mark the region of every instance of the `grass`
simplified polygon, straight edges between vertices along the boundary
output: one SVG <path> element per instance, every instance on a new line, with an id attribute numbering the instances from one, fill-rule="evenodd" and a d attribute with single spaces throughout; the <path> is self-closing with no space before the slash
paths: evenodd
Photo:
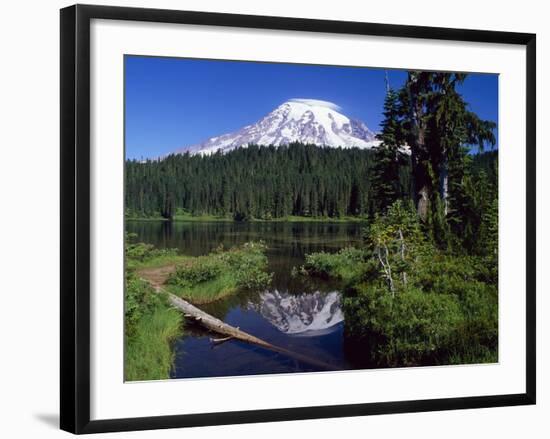
<path id="1" fill-rule="evenodd" d="M 180 265 L 193 258 L 192 257 L 183 255 L 166 253 L 164 254 L 161 253 L 159 254 L 147 259 L 139 261 L 137 260 L 127 260 L 126 262 L 127 268 L 139 270 L 139 269 L 150 268 L 158 268 L 171 265 Z"/>
<path id="2" fill-rule="evenodd" d="M 126 277 L 125 306 L 125 354 L 124 373 L 126 381 L 138 381 L 168 379 L 174 360 L 171 344 L 178 336 L 182 335 L 182 316 L 180 312 L 173 309 L 168 305 L 165 297 L 158 293 L 146 282 L 138 278 L 133 270 L 127 270 Z"/>
<path id="3" fill-rule="evenodd" d="M 297 216 L 291 215 L 286 217 L 267 219 L 257 219 L 255 218 L 251 219 L 251 222 L 274 222 L 313 223 L 341 223 L 358 222 L 362 222 L 367 221 L 366 217 L 351 216 L 333 217 L 315 217 Z"/>
<path id="4" fill-rule="evenodd" d="M 208 255 L 188 259 L 182 264 L 177 266 L 175 272 L 169 276 L 166 285 L 167 290 L 195 304 L 201 304 L 210 303 L 235 293 L 240 290 L 263 288 L 269 284 L 272 276 L 266 272 L 267 266 L 267 258 L 265 254 L 266 246 L 261 243 L 247 243 L 243 245 L 227 250 L 219 249 Z"/>
<path id="5" fill-rule="evenodd" d="M 172 341 L 182 334 L 181 327 L 182 316 L 179 311 L 163 306 L 158 306 L 151 312 L 145 314 L 141 317 L 134 333 L 131 337 L 127 337 L 125 355 L 125 380 L 130 381 L 137 381 L 167 379 L 173 364 L 174 356 L 171 345 Z"/>
<path id="6" fill-rule="evenodd" d="M 179 222 L 228 222 L 233 221 L 233 218 L 220 216 L 210 215 L 206 214 L 200 215 L 193 215 L 189 213 L 183 212 L 178 212 L 173 216 L 172 221 Z"/>
<path id="7" fill-rule="evenodd" d="M 168 218 L 163 217 L 159 216 L 125 216 L 125 220 L 127 221 L 140 222 L 149 222 L 166 221 L 170 221 L 170 219 Z"/>
<path id="8" fill-rule="evenodd" d="M 246 221 L 251 222 L 282 222 L 305 223 L 338 223 L 361 222 L 367 221 L 367 217 L 353 216 L 331 217 L 310 217 L 290 215 L 289 216 L 267 219 L 255 218 L 251 218 Z M 164 218 L 159 216 L 145 217 L 127 216 L 125 220 L 132 221 L 162 221 L 185 222 L 238 222 L 233 217 L 225 216 L 218 216 L 205 214 L 201 215 L 193 215 L 189 213 L 177 213 L 170 219 Z"/>
<path id="9" fill-rule="evenodd" d="M 167 284 L 166 290 L 187 300 L 197 305 L 211 303 L 233 294 L 238 291 L 238 286 L 234 277 L 229 273 L 225 273 L 212 280 L 200 283 L 190 286 L 180 287 L 182 286 Z"/>
<path id="10" fill-rule="evenodd" d="M 152 268 L 182 263 L 188 258 L 185 256 L 179 255 L 177 249 L 157 249 L 152 245 L 139 242 L 132 242 L 136 239 L 137 235 L 133 234 L 127 234 L 125 248 L 125 266 L 126 270 L 134 270 L 144 268 Z"/>
<path id="11" fill-rule="evenodd" d="M 128 221 L 163 221 L 186 222 L 232 222 L 234 218 L 230 217 L 220 216 L 205 214 L 198 215 L 194 215 L 185 211 L 179 210 L 170 218 L 166 218 L 159 215 L 147 216 L 135 215 L 129 214 L 124 218 Z"/>

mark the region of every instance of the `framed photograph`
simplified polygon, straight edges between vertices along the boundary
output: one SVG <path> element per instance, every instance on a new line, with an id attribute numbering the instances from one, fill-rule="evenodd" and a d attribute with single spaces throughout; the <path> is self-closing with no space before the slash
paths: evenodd
<path id="1" fill-rule="evenodd" d="M 74 433 L 86 433 L 535 404 L 535 34 L 163 10 L 76 5 L 61 10 L 61 428 Z"/>

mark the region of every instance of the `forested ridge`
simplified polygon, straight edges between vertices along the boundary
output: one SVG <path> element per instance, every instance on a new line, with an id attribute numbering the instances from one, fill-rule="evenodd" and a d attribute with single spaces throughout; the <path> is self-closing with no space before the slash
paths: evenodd
<path id="1" fill-rule="evenodd" d="M 183 209 L 194 215 L 211 215 L 244 219 L 250 218 L 265 219 L 284 217 L 290 215 L 303 216 L 340 217 L 346 215 L 362 215 L 368 211 L 370 194 L 370 173 L 373 162 L 373 152 L 367 150 L 320 147 L 295 143 L 287 146 L 273 147 L 264 147 L 253 145 L 224 154 L 220 153 L 209 156 L 193 155 L 173 155 L 161 160 L 140 163 L 135 161 L 127 162 L 127 180 L 126 205 L 130 214 L 147 216 L 158 215 L 169 218 L 179 209 Z M 406 184 L 406 168 L 403 168 L 403 184 Z"/>
<path id="2" fill-rule="evenodd" d="M 293 216 L 339 218 L 345 216 L 358 216 L 373 215 L 381 201 L 377 199 L 378 191 L 373 182 L 378 185 L 375 174 L 377 158 L 375 150 L 348 149 L 321 147 L 296 143 L 287 146 L 267 147 L 252 145 L 225 154 L 219 153 L 209 156 L 183 154 L 169 156 L 163 159 L 141 162 L 132 160 L 126 162 L 126 208 L 128 217 L 158 217 L 171 218 L 179 211 L 184 211 L 191 215 L 210 215 L 244 220 L 249 219 L 271 219 Z M 398 167 L 397 177 L 392 184 L 397 185 L 400 196 L 410 199 L 410 162 L 406 157 Z M 491 176 L 495 152 L 472 156 L 472 171 L 486 170 Z"/>

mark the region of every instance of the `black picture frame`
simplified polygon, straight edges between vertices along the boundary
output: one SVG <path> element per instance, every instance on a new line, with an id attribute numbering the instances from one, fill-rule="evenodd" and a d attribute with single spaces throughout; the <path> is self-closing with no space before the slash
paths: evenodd
<path id="1" fill-rule="evenodd" d="M 214 13 L 102 6 L 74 5 L 61 10 L 60 30 L 61 146 L 61 276 L 60 425 L 62 429 L 76 434 L 120 431 L 311 419 L 329 417 L 340 417 L 536 404 L 536 323 L 535 319 L 536 273 L 536 238 L 535 234 L 536 200 L 536 34 L 412 26 Z M 120 419 L 90 420 L 90 145 L 90 23 L 91 19 L 122 20 L 314 32 L 509 44 L 526 46 L 526 145 L 527 151 L 526 246 L 526 392 L 517 394 L 371 403 L 214 413 L 188 414 Z"/>

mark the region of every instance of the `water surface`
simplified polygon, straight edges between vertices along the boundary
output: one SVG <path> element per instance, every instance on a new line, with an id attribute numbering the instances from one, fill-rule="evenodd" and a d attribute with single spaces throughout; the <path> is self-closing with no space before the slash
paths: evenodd
<path id="1" fill-rule="evenodd" d="M 181 254 L 194 256 L 205 255 L 221 245 L 228 248 L 250 241 L 262 240 L 267 244 L 268 270 L 273 273 L 273 281 L 267 290 L 241 293 L 202 307 L 207 312 L 230 324 L 273 344 L 330 364 L 337 370 L 361 367 L 346 354 L 343 329 L 345 317 L 341 309 L 340 284 L 323 280 L 291 276 L 292 268 L 303 264 L 305 255 L 317 251 L 335 252 L 344 247 L 357 244 L 361 241 L 361 223 L 292 223 L 270 222 L 247 223 L 227 222 L 170 222 L 137 221 L 127 223 L 127 231 L 137 233 L 140 241 L 153 244 L 159 248 L 177 248 Z M 317 371 L 319 366 L 304 363 L 284 355 L 234 340 L 214 345 L 210 339 L 220 337 L 192 325 L 174 345 L 176 360 L 171 376 L 177 378 L 226 376 Z"/>

